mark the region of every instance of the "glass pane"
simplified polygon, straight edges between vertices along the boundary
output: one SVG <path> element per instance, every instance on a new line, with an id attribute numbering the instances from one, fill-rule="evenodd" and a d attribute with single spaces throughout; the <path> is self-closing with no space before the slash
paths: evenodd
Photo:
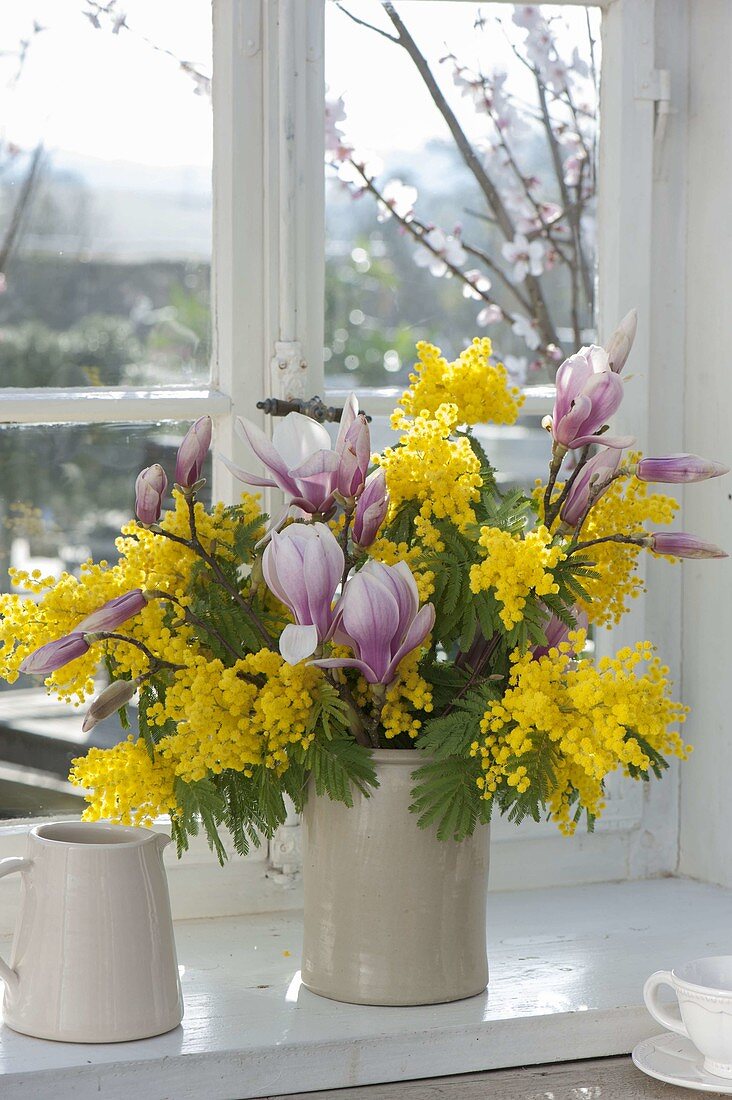
<path id="1" fill-rule="evenodd" d="M 0 118 L 0 386 L 103 386 L 121 384 L 173 384 L 208 378 L 210 347 L 211 168 L 212 128 L 209 89 L 211 62 L 211 5 L 207 0 L 130 2 L 99 4 L 86 0 L 4 0 L 0 12 Z"/>
<path id="2" fill-rule="evenodd" d="M 164 466 L 171 480 L 177 447 L 189 424 L 175 423 L 152 425 L 26 426 L 0 427 L 0 468 L 3 474 L 0 490 L 0 591 L 12 591 L 8 570 L 10 566 L 29 572 L 38 569 L 43 577 L 58 576 L 64 571 L 77 574 L 86 559 L 116 561 L 115 543 L 121 526 L 132 518 L 134 502 L 134 481 L 138 470 L 157 462 Z M 21 676 L 12 686 L 0 679 L 0 819 L 83 809 L 81 798 L 65 783 L 70 760 L 93 744 L 108 746 L 127 736 L 116 715 L 102 722 L 86 735 L 81 730 L 83 711 L 47 696 L 40 678 Z"/>
<path id="3" fill-rule="evenodd" d="M 594 335 L 596 266 L 596 163 L 601 14 L 597 8 L 474 3 L 469 0 L 419 0 L 398 6 L 396 21 L 378 0 L 350 0 L 326 5 L 327 156 L 326 369 L 332 387 L 404 385 L 418 339 L 432 341 L 451 359 L 476 335 L 490 334 L 497 355 L 517 380 L 533 383 L 551 380 L 560 359 Z"/>

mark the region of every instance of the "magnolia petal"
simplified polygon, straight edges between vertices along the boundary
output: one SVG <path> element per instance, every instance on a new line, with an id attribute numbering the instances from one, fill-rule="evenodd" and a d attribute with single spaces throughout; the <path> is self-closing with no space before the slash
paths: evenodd
<path id="1" fill-rule="evenodd" d="M 258 475 L 251 474 L 233 462 L 221 453 L 217 452 L 216 456 L 236 478 L 249 485 L 267 487 L 281 488 L 279 482 L 271 478 L 265 478 Z"/>
<path id="2" fill-rule="evenodd" d="M 374 575 L 362 570 L 348 581 L 342 604 L 342 626 L 352 640 L 360 658 L 376 673 L 379 680 L 388 666 L 390 657 L 390 644 L 400 626 L 400 611 L 396 598 L 385 584 Z"/>
<path id="3" fill-rule="evenodd" d="M 310 625 L 308 595 L 303 569 L 304 542 L 307 536 L 300 532 L 294 533 L 292 527 L 274 535 L 263 557 L 263 570 L 266 582 L 277 597 L 290 608 L 299 625 Z M 304 530 L 308 530 L 308 525 L 303 525 Z"/>
<path id="4" fill-rule="evenodd" d="M 279 648 L 281 656 L 290 665 L 296 665 L 314 653 L 318 645 L 319 638 L 318 629 L 315 625 L 300 626 L 289 623 L 283 630 L 279 640 Z"/>
<path id="5" fill-rule="evenodd" d="M 302 565 L 304 584 L 307 595 L 309 614 L 309 621 L 316 624 L 322 637 L 326 635 L 331 625 L 332 613 L 332 602 L 344 565 L 343 553 L 329 529 L 321 524 L 313 525 L 326 531 L 335 544 L 333 551 L 324 537 L 318 537 L 305 543 Z"/>
<path id="6" fill-rule="evenodd" d="M 610 436 L 603 434 L 582 435 L 573 440 L 571 446 L 574 449 L 594 444 L 598 444 L 610 448 L 625 449 L 632 446 L 636 441 L 634 436 Z"/>
<path id="7" fill-rule="evenodd" d="M 258 425 L 243 417 L 237 417 L 235 424 L 237 433 L 245 441 L 256 456 L 275 478 L 278 485 L 286 491 L 289 491 L 290 480 L 288 474 L 288 463 L 284 458 L 275 444 Z"/>
<path id="8" fill-rule="evenodd" d="M 553 416 L 555 423 L 562 419 L 570 410 L 572 403 L 581 392 L 584 385 L 592 375 L 592 368 L 586 357 L 580 353 L 575 353 L 561 364 L 557 372 L 555 385 L 556 393 Z"/>
<path id="9" fill-rule="evenodd" d="M 422 607 L 412 622 L 402 643 L 389 664 L 382 682 L 388 684 L 393 680 L 400 663 L 407 655 L 420 646 L 434 626 L 435 618 L 435 608 L 430 602 Z"/>
<path id="10" fill-rule="evenodd" d="M 364 661 L 354 658 L 328 658 L 324 659 L 317 659 L 309 662 L 310 665 L 314 665 L 323 668 L 356 668 L 361 672 L 369 683 L 375 683 L 379 682 L 378 676 Z"/>
<path id="11" fill-rule="evenodd" d="M 592 403 L 589 397 L 580 393 L 576 398 L 572 407 L 561 419 L 554 419 L 553 426 L 554 439 L 566 447 L 571 446 L 574 438 L 582 429 L 592 412 Z"/>
<path id="12" fill-rule="evenodd" d="M 334 450 L 340 454 L 342 452 L 346 436 L 359 411 L 359 407 L 358 400 L 355 393 L 351 392 L 345 402 L 341 416 L 339 430 Z"/>
<path id="13" fill-rule="evenodd" d="M 278 455 L 288 469 L 296 468 L 319 450 L 329 450 L 331 446 L 330 437 L 326 428 L 311 418 L 298 412 L 291 412 L 276 424 L 273 432 L 272 443 Z"/>

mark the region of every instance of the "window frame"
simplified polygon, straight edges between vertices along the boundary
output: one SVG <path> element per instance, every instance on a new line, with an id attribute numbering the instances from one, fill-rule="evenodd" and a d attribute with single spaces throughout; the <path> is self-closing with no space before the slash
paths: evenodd
<path id="1" fill-rule="evenodd" d="M 48 424 L 186 419 L 208 413 L 215 419 L 215 449 L 238 461 L 244 458 L 233 424 L 240 414 L 266 425 L 257 403 L 264 395 L 285 398 L 321 393 L 335 403 L 343 393 L 326 390 L 323 365 L 324 285 L 324 0 L 213 0 L 214 59 L 213 78 L 214 174 L 212 289 L 213 352 L 210 384 L 159 389 L 0 390 L 0 422 Z M 634 356 L 633 400 L 625 403 L 620 426 L 652 444 L 658 423 L 649 417 L 659 398 L 675 426 L 673 402 L 649 371 L 662 304 L 651 286 L 652 263 L 657 260 L 658 226 L 654 237 L 654 128 L 659 81 L 655 63 L 655 0 L 595 0 L 602 11 L 602 52 L 599 241 L 600 267 L 600 332 L 606 332 L 634 304 L 640 318 Z M 607 814 L 595 837 L 560 838 L 543 826 L 494 825 L 494 889 L 636 877 L 675 870 L 678 845 L 677 778 L 674 770 L 661 784 L 612 789 Z M 203 843 L 189 859 L 169 863 L 175 912 L 190 917 L 298 905 L 300 826 L 293 817 L 271 844 L 221 871 Z M 646 628 L 663 627 L 665 658 L 677 683 L 680 669 L 680 580 L 657 571 L 658 563 L 649 563 L 654 587 L 612 635 L 612 644 L 646 636 Z M 34 820 L 0 825 L 0 856 L 16 854 Z M 0 928 L 12 926 L 13 877 L 0 882 Z M 551 388 L 529 387 L 526 412 L 535 415 L 551 408 Z M 222 499 L 235 499 L 239 486 L 219 462 L 213 490 Z M 394 394 L 387 389 L 364 391 L 371 412 L 387 411 Z M 581 6 L 584 0 L 559 0 Z"/>

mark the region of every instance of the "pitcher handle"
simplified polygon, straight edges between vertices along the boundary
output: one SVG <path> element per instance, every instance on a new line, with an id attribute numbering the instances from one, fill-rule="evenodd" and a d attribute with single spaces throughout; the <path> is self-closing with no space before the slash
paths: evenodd
<path id="1" fill-rule="evenodd" d="M 20 857 L 9 857 L 4 859 L 0 860 L 0 878 L 15 872 L 21 872 L 28 869 L 31 865 L 31 861 Z M 19 980 L 17 972 L 8 965 L 0 955 L 0 976 L 5 982 L 8 987 L 13 988 L 17 986 Z"/>

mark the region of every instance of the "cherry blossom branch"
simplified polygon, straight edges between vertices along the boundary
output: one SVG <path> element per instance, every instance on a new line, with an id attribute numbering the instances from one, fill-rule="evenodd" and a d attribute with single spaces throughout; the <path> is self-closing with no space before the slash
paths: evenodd
<path id="1" fill-rule="evenodd" d="M 428 229 L 416 219 L 410 219 L 406 218 L 390 206 L 390 215 L 423 247 L 443 263 L 447 270 L 467 286 L 480 298 L 487 304 L 498 305 L 508 320 L 512 322 L 516 320 L 516 316 L 509 313 L 486 292 L 477 287 L 460 268 L 449 260 L 427 240 Z M 363 166 L 351 157 L 347 160 L 358 172 L 362 179 L 366 190 L 376 197 L 379 201 L 388 206 L 373 179 L 368 176 Z"/>
<path id="2" fill-rule="evenodd" d="M 356 24 L 367 28 L 394 43 L 399 44 L 399 40 L 396 36 L 392 35 L 380 28 L 356 16 L 345 7 L 343 3 L 337 2 L 335 5 L 339 10 Z"/>
<path id="3" fill-rule="evenodd" d="M 497 220 L 498 225 L 507 241 L 515 238 L 515 227 L 497 188 L 483 167 L 473 146 L 464 132 L 441 90 L 428 64 L 390 0 L 386 0 L 384 7 L 386 13 L 396 28 L 400 44 L 408 53 L 451 133 L 466 165 L 474 176 Z M 544 296 L 540 281 L 532 275 L 526 275 L 526 287 L 532 306 L 531 312 L 537 323 L 545 344 L 560 344 Z"/>

